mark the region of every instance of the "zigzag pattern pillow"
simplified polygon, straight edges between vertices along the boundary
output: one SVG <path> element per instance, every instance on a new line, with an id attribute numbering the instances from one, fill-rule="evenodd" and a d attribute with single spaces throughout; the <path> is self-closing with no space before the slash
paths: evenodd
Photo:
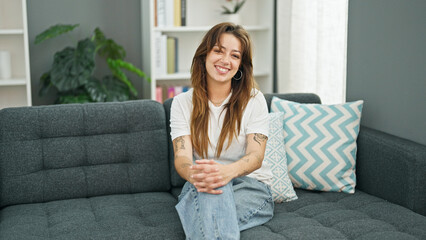
<path id="1" fill-rule="evenodd" d="M 271 112 L 284 112 L 284 126 L 285 146 L 287 154 L 289 176 L 295 187 L 312 190 L 354 193 L 356 184 L 355 167 L 356 150 L 357 150 L 356 140 L 359 132 L 360 120 L 363 104 L 363 100 L 341 104 L 330 105 L 312 104 L 302 104 L 281 99 L 274 97 L 271 104 Z"/>
<path id="2" fill-rule="evenodd" d="M 297 199 L 297 196 L 295 192 L 291 181 L 288 175 L 287 166 L 287 161 L 284 143 L 283 124 L 284 114 L 280 112 L 278 113 L 269 113 L 269 135 L 265 151 L 265 156 L 264 160 L 270 167 L 273 174 L 273 177 L 271 186 L 271 190 L 274 202 L 278 203 L 291 201 Z"/>

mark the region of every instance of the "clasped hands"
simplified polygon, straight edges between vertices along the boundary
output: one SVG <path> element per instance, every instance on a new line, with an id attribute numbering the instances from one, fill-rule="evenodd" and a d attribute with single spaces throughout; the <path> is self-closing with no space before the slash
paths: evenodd
<path id="1" fill-rule="evenodd" d="M 224 186 L 231 181 L 232 178 L 228 173 L 226 165 L 219 164 L 213 160 L 196 160 L 195 163 L 197 164 L 190 166 L 191 172 L 190 179 L 191 177 L 191 182 L 196 188 L 198 192 L 203 192 L 213 194 L 221 194 L 223 190 L 217 190 L 217 188 Z"/>

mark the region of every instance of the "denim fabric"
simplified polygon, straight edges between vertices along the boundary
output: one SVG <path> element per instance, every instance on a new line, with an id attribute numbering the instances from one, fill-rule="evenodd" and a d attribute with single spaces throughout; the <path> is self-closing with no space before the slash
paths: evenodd
<path id="1" fill-rule="evenodd" d="M 242 177 L 231 180 L 233 181 L 218 189 L 224 190 L 222 194 L 216 195 L 197 192 L 196 188 L 190 183 L 186 182 L 179 197 L 179 202 L 176 206 L 177 211 L 181 220 L 187 239 L 239 239 L 240 235 L 240 231 L 266 223 L 273 217 L 274 204 L 272 200 L 272 195 L 269 186 L 250 177 Z"/>

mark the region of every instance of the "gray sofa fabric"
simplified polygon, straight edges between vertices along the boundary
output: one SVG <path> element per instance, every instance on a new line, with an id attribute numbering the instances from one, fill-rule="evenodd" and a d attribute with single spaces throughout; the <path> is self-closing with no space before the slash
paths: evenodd
<path id="1" fill-rule="evenodd" d="M 398 240 L 407 239 L 426 239 L 426 218 L 402 207 L 391 203 L 358 190 L 353 194 L 308 191 L 299 189 L 295 189 L 299 200 L 275 205 L 274 218 L 269 222 L 261 226 L 242 232 L 241 239 L 248 239 L 351 239 L 364 240 L 371 239 Z"/>
<path id="2" fill-rule="evenodd" d="M 151 100 L 140 100 L 120 103 L 101 103 L 14 108 L 0 110 L 0 239 L 185 239 L 177 213 L 174 209 L 183 181 L 174 170 L 172 148 L 169 133 L 169 119 L 171 100 L 166 101 L 164 106 Z M 358 185 L 355 194 L 320 192 L 296 189 L 299 200 L 276 205 L 274 218 L 268 223 L 242 232 L 240 239 L 426 239 L 426 218 L 424 214 L 425 193 L 423 188 L 425 167 L 424 146 L 366 128 L 362 128 L 358 140 L 357 175 Z M 278 95 L 285 99 L 307 103 L 319 103 L 320 99 L 316 95 L 306 94 Z M 265 94 L 268 104 L 273 95 Z"/>
<path id="3" fill-rule="evenodd" d="M 1 210 L 0 239 L 9 240 L 20 240 L 35 239 L 39 240 L 54 239 L 97 239 L 101 240 L 110 239 L 184 239 L 184 233 L 179 219 L 174 207 L 178 201 L 168 192 L 148 192 L 147 193 L 119 194 L 86 198 L 79 198 L 31 204 L 21 204 L 7 207 Z"/>
<path id="4" fill-rule="evenodd" d="M 15 204 L 30 203 L 114 194 L 137 193 L 155 191 L 166 191 L 170 189 L 169 179 L 167 133 L 165 123 L 164 107 L 155 101 L 135 101 L 124 104 L 114 103 L 33 107 L 2 109 L 0 123 L 1 127 L 0 136 L 1 141 L 0 184 L 1 188 L 0 197 L 0 207 Z"/>
<path id="5" fill-rule="evenodd" d="M 357 142 L 358 146 L 356 167 L 357 175 L 357 188 L 374 195 L 403 206 L 423 215 L 426 216 L 426 146 L 422 145 L 365 127 L 362 127 Z"/>

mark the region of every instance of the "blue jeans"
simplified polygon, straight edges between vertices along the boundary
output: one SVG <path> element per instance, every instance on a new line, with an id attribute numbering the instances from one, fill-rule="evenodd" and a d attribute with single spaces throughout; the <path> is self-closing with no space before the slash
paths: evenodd
<path id="1" fill-rule="evenodd" d="M 218 189 L 224 190 L 222 194 L 216 195 L 205 193 L 199 193 L 191 183 L 186 182 L 179 197 L 179 202 L 176 206 L 182 225 L 186 235 L 186 239 L 194 240 L 203 239 L 239 239 L 240 232 L 249 228 L 263 224 L 270 220 L 273 216 L 274 204 L 269 186 L 253 178 L 244 176 L 239 178 L 233 179 L 230 183 Z"/>

